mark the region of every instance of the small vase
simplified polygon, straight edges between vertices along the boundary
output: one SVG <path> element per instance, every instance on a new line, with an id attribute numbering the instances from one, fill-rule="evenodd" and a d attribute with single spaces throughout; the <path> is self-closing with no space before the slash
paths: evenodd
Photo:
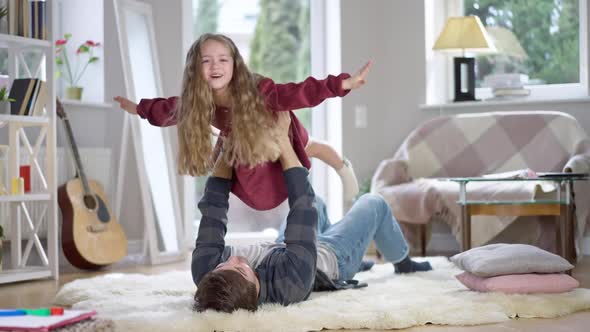
<path id="1" fill-rule="evenodd" d="M 4 34 L 8 34 L 8 18 L 9 17 L 5 16 L 1 19 L 0 20 L 0 33 Z"/>
<path id="2" fill-rule="evenodd" d="M 65 94 L 66 99 L 80 101 L 82 96 L 83 89 L 82 87 L 70 86 L 71 87 L 66 87 Z"/>
<path id="3" fill-rule="evenodd" d="M 0 101 L 0 114 L 10 115 L 11 113 L 11 102 L 9 101 Z"/>

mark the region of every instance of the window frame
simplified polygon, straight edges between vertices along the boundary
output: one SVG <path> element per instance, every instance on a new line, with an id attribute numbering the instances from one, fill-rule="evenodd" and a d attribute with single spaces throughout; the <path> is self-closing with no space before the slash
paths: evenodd
<path id="1" fill-rule="evenodd" d="M 428 70 L 426 102 L 427 105 L 452 103 L 453 93 L 453 65 L 452 60 L 453 54 L 437 54 L 431 49 L 437 34 L 441 30 L 448 17 L 464 15 L 464 0 L 447 0 L 445 4 L 437 4 L 432 0 L 427 0 L 425 10 L 427 35 L 425 39 L 426 43 L 427 65 Z M 579 0 L 579 53 L 580 83 L 532 85 L 525 86 L 532 91 L 528 97 L 519 98 L 518 101 L 528 101 L 551 100 L 585 98 L 590 96 L 588 62 L 589 27 L 588 20 L 589 15 L 588 0 Z M 491 88 L 487 87 L 476 88 L 476 99 L 483 100 L 493 97 Z M 434 12 L 443 13 L 442 17 L 436 18 Z"/>
<path id="2" fill-rule="evenodd" d="M 318 78 L 323 78 L 330 74 L 342 72 L 341 63 L 341 43 L 340 0 L 330 0 L 318 1 L 310 0 L 311 75 Z M 329 98 L 319 105 L 313 108 L 311 112 L 312 126 L 310 135 L 317 139 L 329 142 L 332 147 L 342 156 L 342 98 Z M 329 217 L 333 221 L 340 220 L 343 214 L 343 195 L 342 182 L 335 171 L 331 171 L 328 165 L 314 158 L 312 161 L 311 178 L 312 185 L 316 194 L 325 200 Z"/>

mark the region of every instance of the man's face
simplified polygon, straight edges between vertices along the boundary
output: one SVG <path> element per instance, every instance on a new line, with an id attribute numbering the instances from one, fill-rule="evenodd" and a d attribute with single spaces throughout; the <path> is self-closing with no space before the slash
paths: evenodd
<path id="1" fill-rule="evenodd" d="M 246 280 L 255 284 L 257 293 L 259 292 L 260 286 L 258 279 L 255 273 L 252 268 L 248 264 L 246 258 L 239 256 L 230 256 L 227 261 L 219 264 L 213 271 L 226 270 L 231 270 L 236 272 L 243 276 Z"/>

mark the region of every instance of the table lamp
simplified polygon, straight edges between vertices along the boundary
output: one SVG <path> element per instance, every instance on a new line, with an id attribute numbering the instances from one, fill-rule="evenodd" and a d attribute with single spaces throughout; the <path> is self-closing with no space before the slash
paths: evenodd
<path id="1" fill-rule="evenodd" d="M 433 50 L 448 51 L 462 51 L 462 57 L 454 57 L 454 72 L 455 102 L 462 101 L 475 101 L 475 59 L 472 57 L 465 57 L 465 51 L 490 53 L 495 52 L 495 47 L 491 39 L 488 35 L 478 16 L 466 16 L 464 17 L 452 17 L 448 19 L 444 28 L 433 46 Z"/>

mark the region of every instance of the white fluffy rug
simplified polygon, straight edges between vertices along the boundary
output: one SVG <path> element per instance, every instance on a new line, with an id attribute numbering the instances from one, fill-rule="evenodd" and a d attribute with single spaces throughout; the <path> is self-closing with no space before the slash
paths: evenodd
<path id="1" fill-rule="evenodd" d="M 240 311 L 233 314 L 225 314 L 213 312 L 199 313 L 191 311 L 195 288 L 188 271 L 175 271 L 158 275 L 122 274 L 111 274 L 94 278 L 77 280 L 65 285 L 56 296 L 55 303 L 59 305 L 71 305 L 77 309 L 95 309 L 100 315 L 114 320 L 118 331 L 318 331 L 322 329 L 396 329 L 429 323 L 447 325 L 472 325 L 504 321 L 516 317 L 555 317 L 590 308 L 590 289 L 577 289 L 565 294 L 508 295 L 497 293 L 480 293 L 469 291 L 453 277 L 461 271 L 443 257 L 429 258 L 434 267 L 433 271 L 408 275 L 394 275 L 392 264 L 377 265 L 370 271 L 357 274 L 358 279 L 368 282 L 369 288 L 333 292 L 313 293 L 308 301 L 286 307 L 275 305 L 263 305 L 254 313 Z"/>

